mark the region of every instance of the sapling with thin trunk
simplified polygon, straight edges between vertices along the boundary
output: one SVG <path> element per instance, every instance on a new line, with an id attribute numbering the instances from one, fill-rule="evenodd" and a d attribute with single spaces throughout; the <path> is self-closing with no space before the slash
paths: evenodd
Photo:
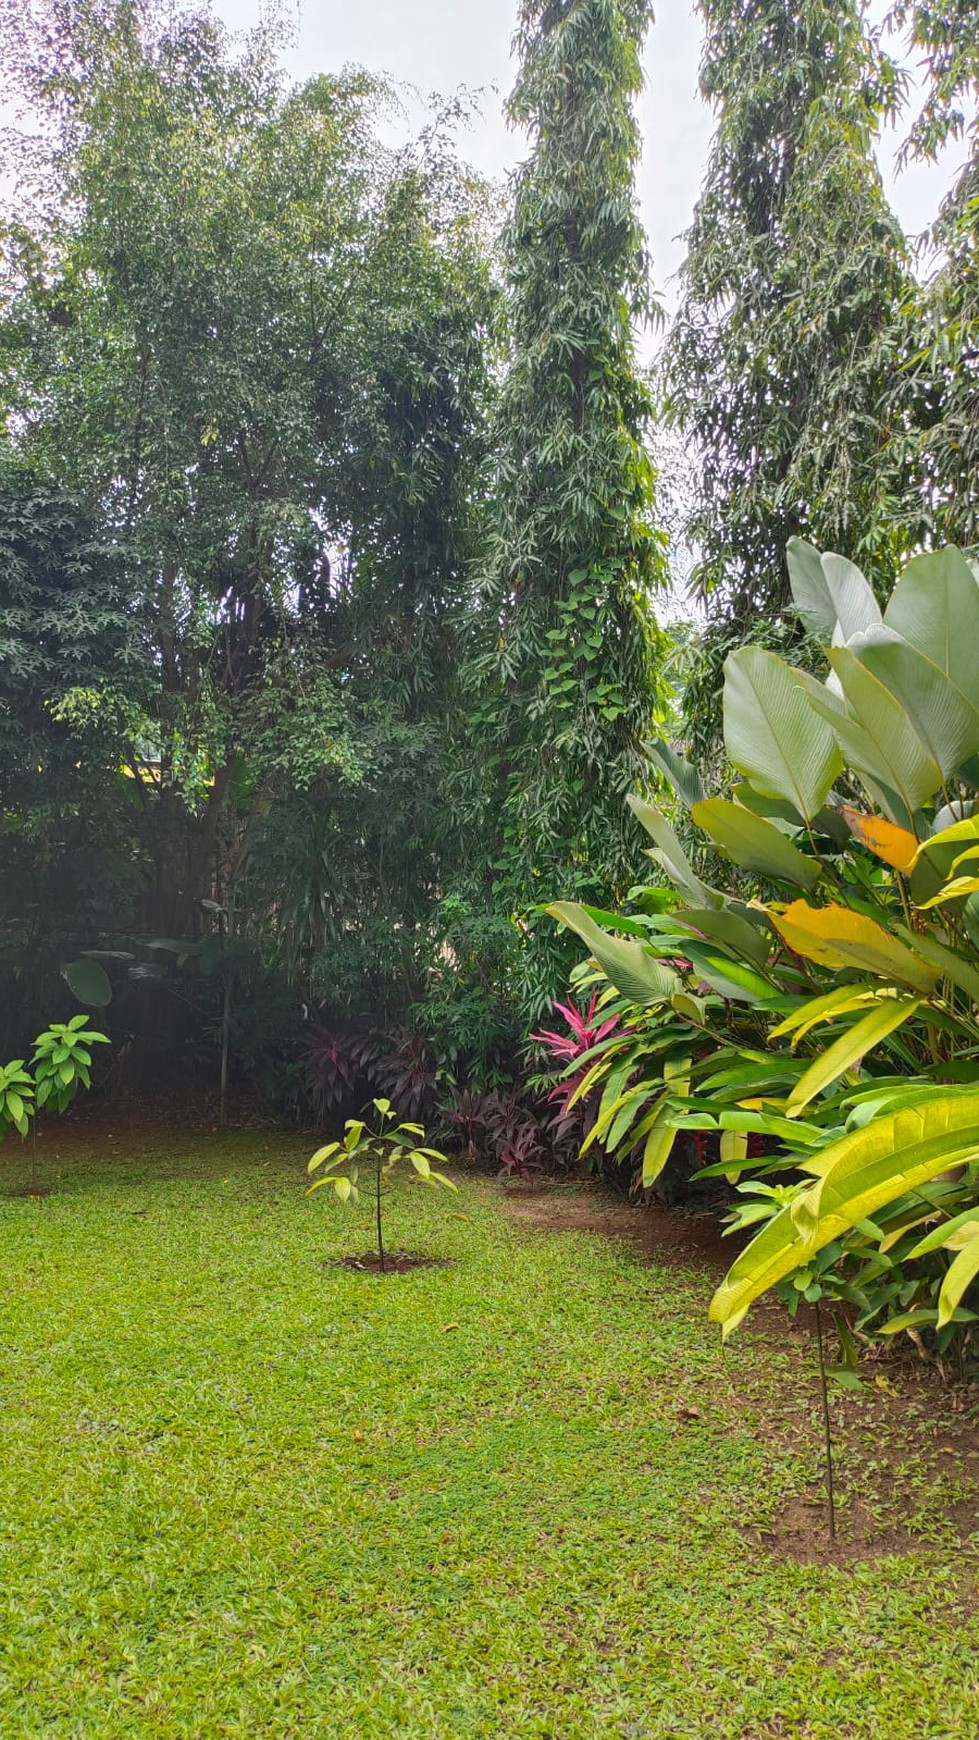
<path id="1" fill-rule="evenodd" d="M 431 1162 L 447 1163 L 445 1155 L 433 1148 L 422 1146 L 425 1136 L 424 1126 L 414 1123 L 395 1123 L 390 1100 L 379 1098 L 372 1103 L 379 1116 L 378 1128 L 372 1130 L 363 1119 L 346 1120 L 344 1139 L 326 1144 L 313 1155 L 307 1167 L 309 1174 L 323 1168 L 323 1175 L 308 1188 L 307 1195 L 326 1186 L 332 1188 L 342 1202 L 358 1201 L 360 1196 L 359 1177 L 364 1167 L 373 1170 L 372 1186 L 379 1272 L 387 1273 L 388 1255 L 385 1249 L 382 1206 L 385 1184 L 399 1163 L 408 1160 L 418 1181 L 429 1186 L 440 1186 L 454 1192 L 457 1187 L 441 1172 L 434 1169 Z"/>

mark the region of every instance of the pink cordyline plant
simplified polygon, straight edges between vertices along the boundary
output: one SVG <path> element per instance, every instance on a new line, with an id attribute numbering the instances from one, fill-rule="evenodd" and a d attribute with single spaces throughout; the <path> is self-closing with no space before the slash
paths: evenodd
<path id="1" fill-rule="evenodd" d="M 552 1006 L 555 1012 L 563 1016 L 570 1030 L 565 1034 L 548 1029 L 530 1036 L 531 1040 L 544 1046 L 555 1064 L 566 1066 L 583 1056 L 619 1026 L 620 1017 L 615 1014 L 602 1021 L 596 1020 L 598 997 L 596 992 L 592 997 L 586 1010 L 582 1011 L 573 1005 L 554 1002 Z M 581 1075 L 577 1074 L 568 1079 L 557 1082 L 551 1090 L 547 1098 L 558 1107 L 559 1117 L 567 1117 L 567 1105 L 577 1086 Z"/>

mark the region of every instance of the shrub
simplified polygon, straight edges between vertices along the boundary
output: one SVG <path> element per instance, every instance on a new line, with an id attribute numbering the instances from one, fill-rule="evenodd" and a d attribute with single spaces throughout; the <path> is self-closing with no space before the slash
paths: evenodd
<path id="1" fill-rule="evenodd" d="M 805 1270 L 832 1246 L 857 1328 L 925 1337 L 941 1353 L 977 1319 L 962 1301 L 979 1269 L 979 804 L 979 575 L 956 548 L 917 557 L 907 566 L 882 614 L 865 579 L 851 563 L 795 540 L 788 551 L 793 594 L 799 614 L 826 646 L 830 673 L 824 682 L 754 645 L 736 651 L 725 664 L 724 741 L 739 780 L 727 795 L 704 796 L 697 773 L 666 744 L 653 745 L 654 758 L 711 848 L 718 875 L 702 881 L 665 814 L 638 799 L 629 800 L 676 895 L 670 911 L 649 902 L 627 917 L 565 902 L 549 909 L 585 941 L 594 964 L 582 982 L 601 986 L 598 1008 L 620 1010 L 620 1027 L 568 1067 L 577 1084 L 567 1104 L 591 1094 L 597 1105 L 588 1138 L 612 1152 L 642 1142 L 642 1180 L 653 1182 L 682 1129 L 710 1132 L 719 1149 L 712 1171 L 762 1184 L 780 1174 L 785 1197 L 719 1287 L 710 1311 L 728 1334 L 759 1294 Z M 749 1137 L 763 1138 L 765 1155 L 748 1160 Z"/>

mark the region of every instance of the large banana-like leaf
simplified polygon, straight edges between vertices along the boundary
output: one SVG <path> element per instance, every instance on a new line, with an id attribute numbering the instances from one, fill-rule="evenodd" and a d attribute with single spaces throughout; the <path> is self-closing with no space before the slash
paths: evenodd
<path id="1" fill-rule="evenodd" d="M 795 537 L 788 542 L 787 562 L 793 599 L 798 613 L 814 635 L 828 645 L 838 633 L 844 641 L 881 621 L 880 610 L 870 586 L 860 570 L 846 558 L 831 554 L 823 555 L 805 540 Z"/>
<path id="2" fill-rule="evenodd" d="M 959 953 L 943 944 L 932 934 L 912 930 L 902 924 L 897 924 L 895 928 L 897 935 L 905 940 L 911 949 L 934 969 L 936 977 L 945 976 L 975 1002 L 979 1004 L 979 971 Z"/>
<path id="3" fill-rule="evenodd" d="M 945 667 L 926 652 L 885 625 L 855 639 L 848 650 L 890 691 L 911 719 L 931 758 L 938 763 L 944 781 L 952 780 L 960 766 L 979 751 L 979 640 L 975 649 L 975 667 L 963 672 L 962 661 L 945 652 Z M 957 629 L 952 628 L 951 639 L 962 638 Z"/>
<path id="4" fill-rule="evenodd" d="M 908 562 L 891 595 L 883 616 L 884 624 L 927 656 L 967 695 L 979 696 L 979 586 L 967 560 L 955 545 L 949 545 L 940 550 L 920 555 Z"/>
<path id="5" fill-rule="evenodd" d="M 792 949 L 803 957 L 833 968 L 857 967 L 906 984 L 925 995 L 930 995 L 940 975 L 938 971 L 873 920 L 865 915 L 837 904 L 815 909 L 799 899 L 780 913 L 771 912 L 772 922 Z"/>
<path id="6" fill-rule="evenodd" d="M 713 798 L 693 806 L 691 817 L 734 862 L 765 877 L 794 884 L 809 890 L 819 882 L 820 865 L 807 857 L 772 823 L 730 800 Z"/>
<path id="7" fill-rule="evenodd" d="M 547 911 L 560 922 L 577 933 L 610 981 L 623 995 L 640 1004 L 647 1004 L 669 1000 L 682 986 L 676 974 L 656 960 L 640 942 L 608 934 L 595 923 L 580 904 L 569 902 L 560 902 L 548 907 Z"/>
<path id="8" fill-rule="evenodd" d="M 739 649 L 726 660 L 723 702 L 725 742 L 730 759 L 760 794 L 788 801 L 803 818 L 810 819 L 818 812 L 843 765 L 833 732 L 825 721 L 816 717 L 792 668 L 764 648 L 748 645 Z"/>
<path id="9" fill-rule="evenodd" d="M 813 707 L 830 721 L 847 762 L 867 782 L 899 797 L 907 820 L 932 799 L 943 782 L 937 758 L 930 754 L 905 707 L 875 675 L 863 665 L 852 650 L 842 647 L 829 650 L 828 657 L 840 690 L 843 706 L 835 705 L 827 690 L 810 679 L 805 688 Z"/>
<path id="10" fill-rule="evenodd" d="M 979 1157 L 979 1089 L 957 1090 L 929 1097 L 920 1106 L 904 1108 L 840 1139 L 820 1156 L 821 1177 L 765 1226 L 736 1260 L 712 1299 L 710 1315 L 729 1335 L 756 1299 L 835 1239 L 889 1203 L 933 1179 L 945 1169 Z"/>
<path id="11" fill-rule="evenodd" d="M 880 1003 L 820 1054 L 794 1087 L 787 1102 L 787 1111 L 792 1115 L 803 1109 L 825 1088 L 850 1069 L 920 1008 L 920 999 L 901 998 Z"/>
<path id="12" fill-rule="evenodd" d="M 767 960 L 772 940 L 770 931 L 729 907 L 721 910 L 703 909 L 687 909 L 676 915 L 679 929 L 720 944 L 758 966 L 763 966 Z"/>

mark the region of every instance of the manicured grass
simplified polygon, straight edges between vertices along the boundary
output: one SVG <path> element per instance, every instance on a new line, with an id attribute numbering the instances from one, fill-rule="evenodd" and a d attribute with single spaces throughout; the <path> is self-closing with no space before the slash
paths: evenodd
<path id="1" fill-rule="evenodd" d="M 817 1473 L 817 1442 L 802 1346 L 744 1334 L 725 1349 L 703 1317 L 711 1279 L 695 1266 L 650 1265 L 625 1244 L 588 1234 L 528 1231 L 505 1217 L 496 1185 L 466 1181 L 459 1204 L 401 1184 L 390 1204 L 392 1244 L 452 1257 L 451 1265 L 383 1279 L 321 1264 L 369 1244 L 369 1218 L 302 1194 L 303 1143 L 251 1135 L 117 1144 L 42 1161 L 58 1189 L 46 1202 L 0 1201 L 3 1290 L 0 1375 L 0 1732 L 4 1740 L 257 1740 L 652 1737 L 667 1740 L 765 1740 L 768 1736 L 917 1740 L 978 1733 L 976 1544 L 930 1518 L 967 1473 L 922 1424 L 922 1466 L 910 1416 L 899 1502 L 933 1538 L 898 1556 L 840 1566 L 781 1562 L 744 1531 L 765 1526 Z M 13 1184 L 22 1157 L 5 1147 L 0 1174 Z"/>

